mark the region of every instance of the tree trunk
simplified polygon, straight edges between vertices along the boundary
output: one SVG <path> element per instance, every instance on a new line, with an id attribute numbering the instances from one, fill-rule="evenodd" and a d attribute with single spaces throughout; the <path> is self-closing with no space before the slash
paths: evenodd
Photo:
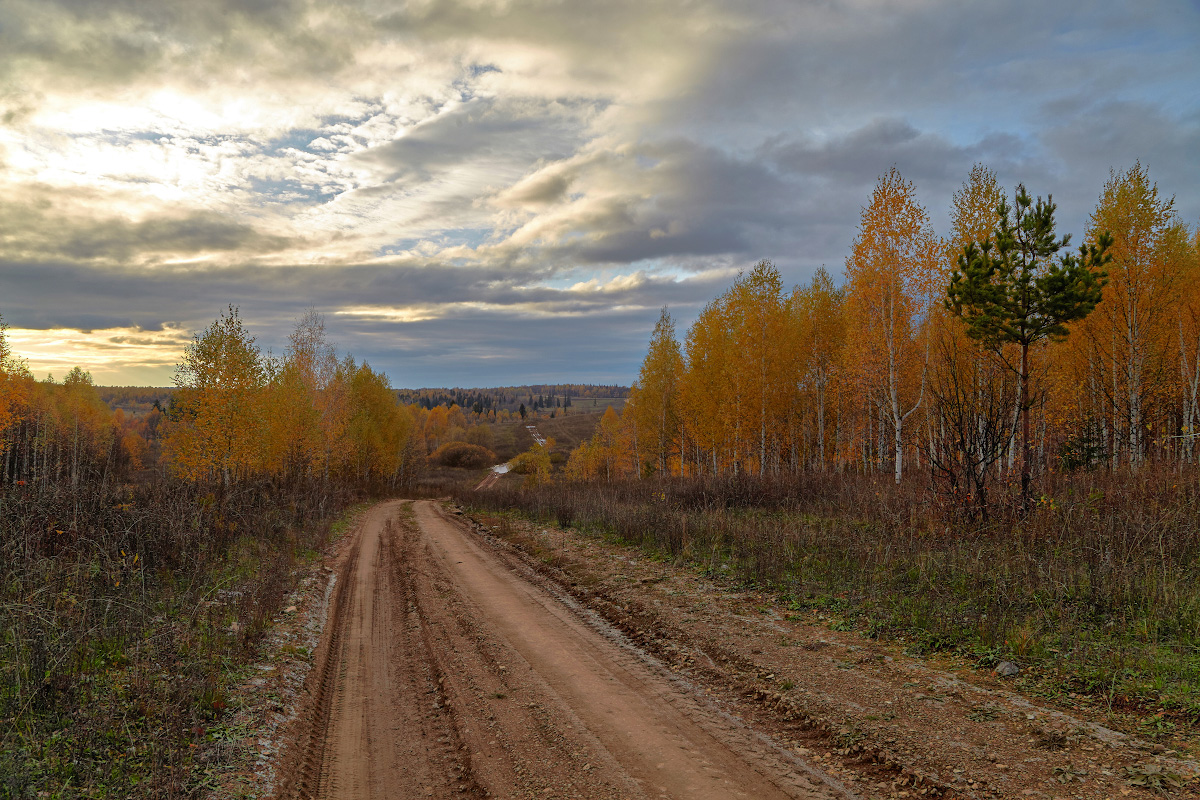
<path id="1" fill-rule="evenodd" d="M 817 388 L 818 412 L 818 447 L 821 469 L 824 472 L 826 463 L 825 450 L 825 387 L 826 379 L 822 376 L 818 378 Z"/>
<path id="2" fill-rule="evenodd" d="M 901 481 L 903 460 L 902 445 L 901 425 L 897 424 L 894 429 L 895 460 L 894 471 L 895 484 L 899 485 Z"/>
<path id="3" fill-rule="evenodd" d="M 1021 490 L 1022 508 L 1027 513 L 1029 508 L 1031 472 L 1030 431 L 1030 425 L 1028 352 L 1029 344 L 1022 343 L 1021 347 L 1020 404 L 1020 412 L 1022 416 L 1022 463 Z"/>

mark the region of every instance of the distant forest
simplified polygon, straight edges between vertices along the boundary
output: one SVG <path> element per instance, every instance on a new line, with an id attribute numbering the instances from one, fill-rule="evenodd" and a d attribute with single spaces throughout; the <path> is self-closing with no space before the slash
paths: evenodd
<path id="1" fill-rule="evenodd" d="M 127 415 L 147 415 L 157 402 L 160 409 L 166 409 L 173 394 L 176 390 L 172 387 L 158 387 L 96 386 L 96 392 L 100 398 L 113 411 L 120 409 Z"/>
<path id="2" fill-rule="evenodd" d="M 407 405 L 417 405 L 426 409 L 442 406 L 449 408 L 454 405 L 478 412 L 507 410 L 515 413 L 522 404 L 531 409 L 572 407 L 581 399 L 615 398 L 622 399 L 629 397 L 630 387 L 617 385 L 563 384 L 532 385 L 486 388 L 445 388 L 395 389 L 398 400 Z M 134 387 L 96 386 L 97 395 L 115 412 L 118 408 L 128 415 L 147 415 L 157 402 L 162 410 L 166 410 L 175 391 L 174 387 Z"/>
<path id="3" fill-rule="evenodd" d="M 580 399 L 617 398 L 627 398 L 630 391 L 630 387 L 614 385 L 566 384 L 550 385 L 543 384 L 521 386 L 486 388 L 444 388 L 398 389 L 397 394 L 401 402 L 429 409 L 436 407 L 457 405 L 461 408 L 479 413 L 504 410 L 515 412 L 523 405 L 530 409 L 573 407 Z"/>

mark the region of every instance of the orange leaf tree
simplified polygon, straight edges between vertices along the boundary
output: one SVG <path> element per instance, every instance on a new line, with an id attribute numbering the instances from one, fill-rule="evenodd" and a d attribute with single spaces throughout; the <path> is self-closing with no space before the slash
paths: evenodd
<path id="1" fill-rule="evenodd" d="M 179 389 L 175 398 L 175 408 L 166 445 L 174 470 L 185 478 L 198 481 L 218 477 L 225 487 L 234 479 L 251 473 L 257 465 L 262 427 L 261 402 L 266 376 L 261 356 L 254 339 L 245 328 L 236 308 L 232 305 L 185 348 L 183 359 L 177 367 L 175 382 Z"/>
<path id="2" fill-rule="evenodd" d="M 898 484 L 902 475 L 905 422 L 923 404 L 928 354 L 925 325 L 931 304 L 930 299 L 937 278 L 940 244 L 933 233 L 926 210 L 917 203 L 914 188 L 894 167 L 878 180 L 870 204 L 862 210 L 859 232 L 846 263 L 849 312 L 860 328 L 853 342 L 860 384 L 868 404 L 880 410 L 892 432 L 894 477 Z"/>

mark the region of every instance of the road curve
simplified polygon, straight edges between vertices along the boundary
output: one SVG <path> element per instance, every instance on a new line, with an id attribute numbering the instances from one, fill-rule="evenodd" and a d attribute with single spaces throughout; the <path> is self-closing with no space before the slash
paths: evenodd
<path id="1" fill-rule="evenodd" d="M 535 797 L 540 798 L 829 798 L 853 796 L 835 782 L 726 715 L 569 598 L 533 581 L 524 565 L 431 502 L 390 501 L 371 509 L 343 555 L 330 616 L 310 681 L 310 706 L 300 720 L 283 769 L 279 798 Z"/>

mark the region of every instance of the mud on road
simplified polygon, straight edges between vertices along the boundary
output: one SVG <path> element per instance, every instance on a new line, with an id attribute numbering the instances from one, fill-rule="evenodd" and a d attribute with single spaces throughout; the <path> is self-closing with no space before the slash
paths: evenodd
<path id="1" fill-rule="evenodd" d="M 307 705 L 297 719 L 281 767 L 279 798 L 535 797 L 540 798 L 836 798 L 860 796 L 766 736 L 747 727 L 595 614 L 537 575 L 524 561 L 429 501 L 396 501 L 373 507 L 341 552 L 330 617 L 310 675 Z"/>

